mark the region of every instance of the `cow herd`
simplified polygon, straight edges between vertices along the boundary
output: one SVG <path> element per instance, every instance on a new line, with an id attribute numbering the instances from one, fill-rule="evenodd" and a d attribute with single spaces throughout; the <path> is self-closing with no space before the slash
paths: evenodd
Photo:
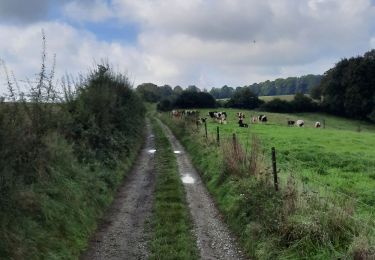
<path id="1" fill-rule="evenodd" d="M 208 118 L 199 118 L 199 111 L 195 110 L 173 110 L 171 113 L 172 117 L 181 118 L 179 117 L 185 116 L 195 118 L 197 123 L 205 123 Z M 208 116 L 213 120 L 220 124 L 227 124 L 227 120 L 228 116 L 225 111 L 210 111 L 207 116 Z M 257 116 L 253 116 L 251 119 L 251 123 L 255 124 L 256 123 L 267 123 L 268 119 L 266 115 L 262 114 Z M 237 112 L 236 115 L 238 118 L 238 123 L 239 127 L 244 127 L 246 128 L 250 126 L 245 122 L 245 114 L 242 112 Z M 301 119 L 295 120 L 291 120 L 287 119 L 287 125 L 290 126 L 305 127 L 305 122 Z M 321 128 L 321 123 L 317 121 L 313 124 L 315 128 Z"/>

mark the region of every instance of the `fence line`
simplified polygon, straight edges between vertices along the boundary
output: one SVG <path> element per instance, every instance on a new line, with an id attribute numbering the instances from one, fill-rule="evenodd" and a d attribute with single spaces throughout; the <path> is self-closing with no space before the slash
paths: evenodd
<path id="1" fill-rule="evenodd" d="M 293 177 L 293 180 L 303 185 L 304 187 L 304 193 L 317 194 L 322 194 L 322 191 L 319 189 L 325 189 L 325 193 L 324 193 L 327 197 L 323 199 L 319 196 L 317 197 L 321 203 L 323 203 L 331 208 L 338 209 L 341 213 L 357 222 L 358 222 L 370 229 L 375 231 L 375 222 L 370 219 L 367 219 L 359 217 L 355 217 L 351 215 L 344 210 L 340 204 L 334 203 L 333 198 L 330 200 L 326 200 L 330 197 L 327 196 L 334 196 L 336 199 L 341 195 L 351 200 L 351 202 L 355 202 L 357 205 L 359 204 L 369 209 L 370 210 L 365 212 L 370 217 L 374 215 L 373 211 L 375 207 L 367 204 L 363 202 L 358 199 L 338 190 L 338 189 L 330 186 L 317 180 L 309 175 L 308 180 L 314 183 L 313 187 L 310 186 L 313 184 L 305 182 L 299 178 Z M 219 144 L 222 140 L 226 140 L 233 143 L 238 141 L 236 136 L 237 132 L 231 134 L 220 131 L 219 126 L 216 126 L 216 141 L 215 138 L 215 133 L 212 133 L 212 137 L 211 144 Z M 289 161 L 281 164 L 284 166 L 289 163 L 295 166 L 303 167 L 303 165 L 310 165 L 310 163 L 302 161 L 288 155 L 287 160 Z M 249 146 L 250 126 L 247 131 L 246 146 L 245 144 L 246 155 L 247 157 L 248 148 Z M 278 190 L 278 187 L 280 178 L 276 176 L 277 180 L 274 180 L 275 189 Z M 305 188 L 308 184 L 310 191 L 307 191 Z M 197 133 L 200 133 L 200 129 L 199 127 Z M 290 167 L 287 171 L 291 171 Z M 205 123 L 205 130 L 207 126 Z M 273 160 L 271 160 L 271 161 L 273 165 Z M 315 191 L 316 189 L 321 191 Z"/>

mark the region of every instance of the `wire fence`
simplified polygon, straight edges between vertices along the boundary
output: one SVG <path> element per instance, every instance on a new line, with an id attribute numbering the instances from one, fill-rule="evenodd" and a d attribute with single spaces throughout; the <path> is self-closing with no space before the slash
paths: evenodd
<path id="1" fill-rule="evenodd" d="M 323 214 L 329 214 L 333 210 L 340 215 L 349 218 L 370 230 L 375 231 L 375 206 L 366 203 L 357 198 L 339 190 L 339 189 L 322 182 L 313 176 L 312 174 L 305 178 L 299 176 L 299 171 L 305 167 L 311 167 L 311 162 L 307 162 L 294 157 L 289 154 L 279 170 L 274 169 L 279 176 L 275 178 L 275 175 L 269 174 L 272 178 L 271 180 L 275 182 L 275 188 L 283 190 L 289 189 L 292 182 L 293 188 L 298 195 L 296 203 L 301 206 L 306 203 L 313 198 L 321 205 L 320 209 L 324 211 Z M 196 117 L 181 117 L 174 120 L 179 120 L 183 119 L 185 129 L 189 129 L 192 133 L 199 136 L 207 145 L 218 146 L 231 144 L 244 146 L 246 157 L 250 152 L 251 142 L 250 137 L 252 134 L 249 126 L 246 130 L 245 144 L 238 141 L 236 133 L 222 132 L 219 123 L 214 129 L 207 127 L 207 119 L 203 122 Z M 269 166 L 265 168 L 270 171 L 272 167 L 271 152 L 263 150 L 259 157 Z"/>

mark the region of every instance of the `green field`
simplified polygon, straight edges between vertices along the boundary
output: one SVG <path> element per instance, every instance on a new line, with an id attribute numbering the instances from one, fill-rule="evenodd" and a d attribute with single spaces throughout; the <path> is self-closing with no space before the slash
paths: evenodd
<path id="1" fill-rule="evenodd" d="M 204 137 L 204 126 L 198 127 L 189 120 L 174 119 L 166 115 L 162 119 L 169 125 L 185 146 L 229 226 L 237 234 L 246 253 L 253 259 L 352 259 L 361 254 L 368 260 L 375 256 L 375 158 L 375 126 L 367 123 L 319 114 L 288 114 L 266 113 L 269 119 L 267 124 L 250 124 L 250 128 L 240 128 L 237 123 L 236 113 L 241 110 L 225 109 L 228 115 L 228 124 L 221 125 L 209 118 L 207 122 L 208 140 Z M 279 172 L 279 192 L 274 191 L 271 162 L 271 147 L 275 147 Z M 306 126 L 302 128 L 287 126 L 287 119 L 305 119 Z M 232 143 L 233 132 L 244 148 L 238 153 Z M 314 121 L 325 119 L 326 129 L 313 128 Z M 252 116 L 261 112 L 243 110 L 248 124 Z M 216 132 L 218 126 L 220 130 L 220 148 L 216 142 Z M 200 110 L 200 117 L 206 117 L 210 109 Z M 246 154 L 244 158 L 249 158 L 249 163 L 243 164 L 240 154 Z M 259 139 L 261 145 L 253 145 L 252 141 Z M 255 153 L 255 164 L 250 160 Z"/>
<path id="2" fill-rule="evenodd" d="M 208 132 L 212 135 L 216 133 L 216 127 L 220 126 L 221 137 L 231 137 L 234 132 L 244 145 L 251 143 L 251 135 L 255 134 L 260 137 L 266 158 L 270 157 L 271 147 L 276 147 L 278 164 L 281 169 L 280 177 L 287 173 L 291 173 L 314 186 L 328 185 L 328 189 L 334 192 L 341 192 L 360 201 L 365 211 L 374 212 L 375 198 L 375 126 L 364 122 L 350 120 L 322 114 L 288 114 L 266 113 L 269 121 L 265 124 L 251 124 L 249 128 L 238 128 L 236 113 L 242 110 L 226 109 L 228 116 L 228 121 L 227 125 L 221 125 L 210 119 L 208 121 Z M 287 127 L 287 119 L 295 120 L 300 119 L 305 120 L 305 127 Z M 325 120 L 326 129 L 313 128 L 315 121 L 322 121 Z M 251 116 L 261 113 L 254 111 L 244 111 L 246 116 L 246 122 L 249 123 Z M 200 115 L 203 116 L 211 110 L 202 110 Z"/>
<path id="3" fill-rule="evenodd" d="M 262 101 L 268 102 L 272 100 L 277 98 L 282 100 L 289 101 L 293 100 L 294 96 L 295 95 L 278 95 L 276 96 L 259 96 L 259 99 L 264 100 Z"/>

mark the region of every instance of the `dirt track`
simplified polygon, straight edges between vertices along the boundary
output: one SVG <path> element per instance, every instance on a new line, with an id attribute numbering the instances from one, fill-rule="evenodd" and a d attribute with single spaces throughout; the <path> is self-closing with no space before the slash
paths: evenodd
<path id="1" fill-rule="evenodd" d="M 149 121 L 147 121 L 147 139 L 143 148 L 137 159 L 135 164 L 131 172 L 125 180 L 123 185 L 119 190 L 115 199 L 110 209 L 104 218 L 105 222 L 101 223 L 98 228 L 97 233 L 90 241 L 89 249 L 81 255 L 81 259 L 86 260 L 100 259 L 104 260 L 111 259 L 146 259 L 148 255 L 147 244 L 150 238 L 146 222 L 150 218 L 154 201 L 155 175 L 154 151 L 155 147 L 154 136 L 151 129 Z"/>
<path id="2" fill-rule="evenodd" d="M 81 255 L 81 260 L 92 260 L 99 259 L 103 260 L 126 259 L 147 259 L 149 255 L 147 245 L 150 240 L 150 231 L 147 224 L 150 219 L 154 201 L 155 179 L 155 163 L 154 159 L 155 143 L 149 121 L 147 121 L 147 140 L 131 172 L 125 180 L 116 197 L 110 209 L 99 226 L 96 234 L 90 241 L 89 249 Z M 187 200 L 194 225 L 194 232 L 197 239 L 197 245 L 202 259 L 245 259 L 239 249 L 234 237 L 230 233 L 199 175 L 194 168 L 189 157 L 180 143 L 166 126 L 162 124 L 163 130 L 175 151 L 180 175 L 186 191 Z"/>
<path id="3" fill-rule="evenodd" d="M 179 170 L 186 192 L 187 199 L 194 224 L 194 231 L 198 239 L 197 244 L 202 259 L 245 259 L 240 251 L 235 239 L 231 234 L 220 216 L 220 214 L 199 175 L 194 168 L 189 157 L 180 143 L 166 126 L 162 124 L 165 133 L 172 145 L 172 147 L 176 154 Z"/>

